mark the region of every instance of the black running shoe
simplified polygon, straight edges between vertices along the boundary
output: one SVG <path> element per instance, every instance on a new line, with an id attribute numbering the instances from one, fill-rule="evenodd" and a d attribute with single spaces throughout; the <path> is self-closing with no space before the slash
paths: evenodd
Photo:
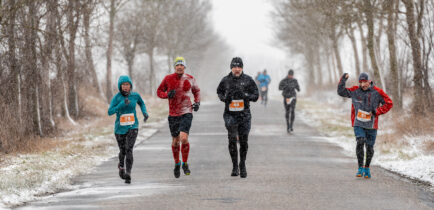
<path id="1" fill-rule="evenodd" d="M 121 168 L 119 163 L 118 165 L 119 173 L 119 175 L 121 179 L 125 179 L 125 170 L 122 166 Z"/>
<path id="2" fill-rule="evenodd" d="M 189 168 L 187 163 L 186 162 L 182 164 L 182 168 L 184 172 L 185 175 L 190 175 L 191 172 Z"/>
<path id="3" fill-rule="evenodd" d="M 238 176 L 239 174 L 239 168 L 237 167 L 233 167 L 233 169 L 231 175 L 232 176 Z"/>
<path id="4" fill-rule="evenodd" d="M 175 164 L 174 173 L 175 178 L 179 178 L 180 176 L 180 167 L 181 165 L 179 164 Z"/>
<path id="5" fill-rule="evenodd" d="M 240 176 L 241 178 L 245 178 L 247 177 L 247 173 L 245 163 L 240 163 L 239 170 L 240 168 Z"/>
<path id="6" fill-rule="evenodd" d="M 131 182 L 131 177 L 129 173 L 125 173 L 125 183 L 130 184 Z"/>

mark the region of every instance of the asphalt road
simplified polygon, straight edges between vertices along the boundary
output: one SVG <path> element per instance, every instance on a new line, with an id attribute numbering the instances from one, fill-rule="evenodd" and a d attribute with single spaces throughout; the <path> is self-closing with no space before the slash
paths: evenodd
<path id="1" fill-rule="evenodd" d="M 372 179 L 356 178 L 356 158 L 345 156 L 340 148 L 328 142 L 314 129 L 296 118 L 294 134 L 286 135 L 282 102 L 271 102 L 266 109 L 258 103 L 252 105 L 252 128 L 249 140 L 249 148 L 247 160 L 248 177 L 244 179 L 230 176 L 232 166 L 227 147 L 227 136 L 222 116 L 224 104 L 203 104 L 199 112 L 194 114 L 190 138 L 191 146 L 189 160 L 190 168 L 193 173 L 189 176 L 182 175 L 176 180 L 173 175 L 174 164 L 171 149 L 171 139 L 167 124 L 151 138 L 136 146 L 134 153 L 134 162 L 131 185 L 124 184 L 117 174 L 117 159 L 113 158 L 99 166 L 90 174 L 78 177 L 74 181 L 77 190 L 58 193 L 20 208 L 27 209 L 145 209 L 434 209 L 434 193 L 419 185 L 377 167 L 372 167 Z"/>

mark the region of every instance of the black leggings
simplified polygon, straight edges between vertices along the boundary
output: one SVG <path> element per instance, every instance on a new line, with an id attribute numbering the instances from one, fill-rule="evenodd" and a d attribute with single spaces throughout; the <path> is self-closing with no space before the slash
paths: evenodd
<path id="1" fill-rule="evenodd" d="M 374 154 L 374 150 L 373 145 L 370 145 L 366 143 L 366 138 L 362 137 L 358 137 L 360 138 L 357 138 L 356 153 L 358 161 L 358 165 L 359 167 L 363 167 L 364 157 L 364 148 L 366 145 L 366 160 L 365 167 L 369 167 L 373 156 Z"/>
<path id="2" fill-rule="evenodd" d="M 284 102 L 285 112 L 285 116 L 287 124 L 287 127 L 288 129 L 293 128 L 293 124 L 295 117 L 295 111 L 296 103 L 296 99 L 293 99 L 291 103 L 290 104 L 286 104 L 286 100 L 284 97 Z"/>
<path id="3" fill-rule="evenodd" d="M 118 157 L 119 155 L 119 166 L 124 169 L 124 162 L 126 162 L 126 173 L 131 173 L 131 171 L 133 163 L 133 150 L 137 135 L 138 135 L 138 129 L 131 129 L 125 134 L 115 134 L 115 135 L 118 145 L 120 151 Z"/>

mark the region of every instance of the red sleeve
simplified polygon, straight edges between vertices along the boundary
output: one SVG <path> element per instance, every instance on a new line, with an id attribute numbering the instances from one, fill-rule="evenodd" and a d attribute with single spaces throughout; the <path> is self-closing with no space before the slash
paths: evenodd
<path id="1" fill-rule="evenodd" d="M 195 78 L 192 78 L 193 82 L 192 87 L 192 92 L 194 96 L 194 102 L 200 102 L 200 89 L 197 84 Z"/>
<path id="2" fill-rule="evenodd" d="M 167 94 L 166 90 L 167 92 L 167 75 L 163 80 L 159 86 L 157 90 L 157 96 L 163 99 L 167 99 L 168 98 Z"/>
<path id="3" fill-rule="evenodd" d="M 354 91 L 358 89 L 360 87 L 358 86 L 354 86 L 350 88 L 345 88 L 350 91 Z"/>
<path id="4" fill-rule="evenodd" d="M 389 96 L 381 89 L 375 86 L 374 87 L 374 88 L 383 98 L 385 102 L 384 104 L 376 109 L 376 114 L 379 115 L 387 113 L 393 106 L 393 103 Z"/>

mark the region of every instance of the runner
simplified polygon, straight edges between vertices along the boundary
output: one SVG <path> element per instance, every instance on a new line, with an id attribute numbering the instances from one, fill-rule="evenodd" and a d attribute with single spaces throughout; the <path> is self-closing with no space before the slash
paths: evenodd
<path id="1" fill-rule="evenodd" d="M 138 120 L 136 114 L 136 105 L 139 105 L 144 116 L 144 122 L 146 122 L 149 117 L 147 113 L 145 104 L 139 94 L 135 92 L 132 92 L 133 85 L 131 79 L 127 76 L 124 75 L 119 77 L 118 84 L 119 93 L 117 93 L 112 99 L 108 111 L 109 116 L 116 113 L 115 130 L 115 135 L 118 145 L 120 151 L 118 156 L 119 160 L 118 166 L 119 172 L 119 176 L 123 179 L 125 179 L 125 183 L 131 183 L 131 171 L 133 163 L 133 150 L 138 132 Z"/>
<path id="2" fill-rule="evenodd" d="M 290 69 L 286 78 L 283 79 L 279 84 L 279 90 L 282 90 L 283 102 L 285 110 L 286 111 L 285 116 L 287 124 L 287 132 L 289 133 L 293 131 L 293 123 L 295 118 L 296 96 L 296 91 L 294 90 L 300 91 L 299 85 L 296 79 L 293 78 L 294 72 L 292 69 Z"/>
<path id="3" fill-rule="evenodd" d="M 354 86 L 350 88 L 345 88 L 345 84 L 349 76 L 347 73 L 344 73 L 339 82 L 337 91 L 339 95 L 343 97 L 352 98 L 351 118 L 357 143 L 356 146 L 356 154 L 358 161 L 358 170 L 355 176 L 360 177 L 371 178 L 370 168 L 370 163 L 374 154 L 374 146 L 377 133 L 379 116 L 388 112 L 393 106 L 393 102 L 383 90 L 375 86 L 374 86 L 367 73 L 361 73 L 359 76 L 359 86 Z M 366 161 L 364 165 L 364 148 L 366 145 Z"/>
<path id="4" fill-rule="evenodd" d="M 230 73 L 222 79 L 217 89 L 217 93 L 220 100 L 225 103 L 225 109 L 223 117 L 225 122 L 225 126 L 228 131 L 228 137 L 229 141 L 228 146 L 233 165 L 231 176 L 236 176 L 240 175 L 241 178 L 247 178 L 247 173 L 245 161 L 248 149 L 248 136 L 251 126 L 251 115 L 249 107 L 250 101 L 255 102 L 258 100 L 258 89 L 253 79 L 249 76 L 243 73 L 243 63 L 241 58 L 237 57 L 232 59 L 230 66 L 232 72 Z M 238 160 L 237 139 L 239 140 L 240 146 L 240 161 L 238 167 Z"/>
<path id="5" fill-rule="evenodd" d="M 267 71 L 265 68 L 262 74 L 258 76 L 257 80 L 258 80 L 260 84 L 259 85 L 261 96 L 261 104 L 267 105 L 268 97 L 268 86 L 271 81 L 271 79 L 269 75 L 268 76 Z"/>
<path id="6" fill-rule="evenodd" d="M 157 92 L 158 97 L 164 99 L 168 99 L 169 105 L 169 114 L 168 118 L 169 126 L 172 138 L 172 150 L 175 163 L 174 176 L 179 179 L 180 175 L 180 171 L 181 163 L 179 157 L 180 150 L 182 154 L 182 167 L 185 175 L 190 175 L 191 171 L 187 162 L 190 148 L 188 137 L 193 117 L 192 110 L 197 111 L 199 110 L 200 102 L 200 95 L 199 97 L 200 90 L 193 76 L 184 73 L 186 67 L 186 63 L 184 57 L 177 57 L 174 62 L 175 72 L 166 76 L 158 87 Z M 192 92 L 194 96 L 194 104 L 192 105 L 190 97 Z M 181 141 L 182 142 L 181 149 L 180 146 Z"/>

